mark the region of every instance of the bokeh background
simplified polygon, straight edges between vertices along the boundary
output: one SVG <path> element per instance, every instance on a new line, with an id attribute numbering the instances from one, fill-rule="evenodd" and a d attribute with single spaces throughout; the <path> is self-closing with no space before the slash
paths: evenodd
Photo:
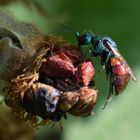
<path id="1" fill-rule="evenodd" d="M 80 32 L 88 30 L 92 30 L 95 34 L 106 35 L 112 37 L 117 43 L 119 49 L 121 53 L 128 62 L 132 69 L 138 81 L 139 82 L 135 83 L 131 80 L 128 86 L 124 93 L 119 96 L 113 98 L 113 99 L 107 106 L 105 110 L 102 110 L 106 97 L 108 93 L 108 83 L 104 72 L 96 74 L 96 87 L 99 89 L 97 105 L 94 111 L 96 115 L 84 118 L 80 118 L 68 116 L 68 120 L 63 120 L 64 129 L 63 133 L 60 132 L 59 125 L 57 125 L 52 128 L 47 127 L 43 127 L 37 130 L 24 129 L 31 132 L 31 134 L 26 136 L 28 139 L 43 140 L 78 140 L 76 139 L 85 140 L 127 140 L 139 140 L 140 138 L 140 108 L 139 110 L 140 102 L 140 57 L 140 0 L 116 0 L 118 1 L 110 0 L 68 0 L 70 1 L 62 0 L 4 0 L 0 0 L 0 4 L 2 8 L 6 8 L 11 10 L 21 20 L 35 24 L 44 34 L 49 34 L 52 32 L 56 32 L 60 22 L 72 27 L 76 28 Z M 60 34 L 63 34 L 65 38 L 69 39 L 71 42 L 76 43 L 75 36 L 71 33 L 63 30 Z M 6 129 L 7 124 L 9 124 L 12 122 L 7 119 L 1 129 Z M 22 140 L 23 137 L 16 137 L 18 134 L 12 131 L 10 135 L 15 134 L 15 139 Z M 3 104 L 0 109 L 5 113 L 6 108 Z M 21 131 L 21 135 L 25 135 L 26 132 Z M 96 58 L 95 63 L 96 64 L 98 60 Z M 97 63 L 97 68 L 100 69 L 100 68 Z M 2 131 L 6 136 L 6 132 Z M 10 128 L 13 130 L 15 127 Z M 2 133 L 0 133 L 1 138 Z"/>

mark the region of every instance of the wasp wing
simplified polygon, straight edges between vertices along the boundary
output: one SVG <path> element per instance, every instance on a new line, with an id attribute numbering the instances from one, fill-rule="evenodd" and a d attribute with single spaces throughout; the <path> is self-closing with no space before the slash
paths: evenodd
<path id="1" fill-rule="evenodd" d="M 133 81 L 137 82 L 137 81 L 130 67 L 126 61 L 120 53 L 116 47 L 110 46 L 112 45 L 108 43 L 107 46 L 108 50 L 110 50 L 115 57 L 118 57 L 125 66 L 129 73 Z"/>
<path id="2" fill-rule="evenodd" d="M 121 56 L 120 59 L 123 64 L 124 64 L 130 75 L 133 81 L 137 82 L 137 81 L 130 67 L 124 58 Z"/>

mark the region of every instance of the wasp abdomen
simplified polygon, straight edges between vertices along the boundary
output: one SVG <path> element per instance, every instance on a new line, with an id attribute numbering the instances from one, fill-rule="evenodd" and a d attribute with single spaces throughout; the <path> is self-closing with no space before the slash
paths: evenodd
<path id="1" fill-rule="evenodd" d="M 126 65 L 123 63 L 122 63 L 120 58 L 118 57 L 112 57 L 111 60 L 111 66 L 113 79 L 113 83 L 115 90 L 115 95 L 121 94 L 119 93 L 122 92 L 126 87 L 130 79 L 130 77 L 131 77 Z"/>

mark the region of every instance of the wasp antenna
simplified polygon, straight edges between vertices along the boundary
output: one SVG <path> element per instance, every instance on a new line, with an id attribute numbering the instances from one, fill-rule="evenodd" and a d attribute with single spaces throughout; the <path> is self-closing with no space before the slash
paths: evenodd
<path id="1" fill-rule="evenodd" d="M 62 23 L 57 23 L 57 25 L 55 31 L 50 32 L 47 34 L 53 34 L 64 33 L 68 33 L 68 32 L 76 34 L 76 36 L 79 36 L 79 32 L 77 32 L 77 30 L 72 27 L 69 26 Z"/>
<path id="2" fill-rule="evenodd" d="M 77 30 L 74 28 L 62 23 L 57 23 L 60 25 L 63 27 L 64 27 L 69 30 L 75 33 L 77 33 Z"/>
<path id="3" fill-rule="evenodd" d="M 47 35 L 57 34 L 59 31 L 51 31 L 53 32 L 48 32 Z"/>
<path id="4" fill-rule="evenodd" d="M 76 31 L 76 35 L 77 37 L 80 36 L 79 32 Z"/>

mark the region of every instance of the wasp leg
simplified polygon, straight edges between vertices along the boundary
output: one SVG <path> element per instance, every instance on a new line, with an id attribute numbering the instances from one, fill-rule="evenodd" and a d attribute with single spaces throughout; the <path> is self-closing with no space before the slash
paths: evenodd
<path id="1" fill-rule="evenodd" d="M 92 52 L 94 51 L 90 49 L 88 53 L 84 56 L 84 60 L 88 59 L 92 60 L 92 58 L 97 56 L 98 55 L 94 52 Z"/>
<path id="2" fill-rule="evenodd" d="M 91 49 L 90 48 L 89 53 L 91 56 L 92 57 L 97 57 L 99 55 L 96 53 Z"/>
<path id="3" fill-rule="evenodd" d="M 106 106 L 112 99 L 113 93 L 113 87 L 114 85 L 112 80 L 114 79 L 110 78 L 110 84 L 109 89 L 109 93 L 107 97 L 106 101 L 103 107 L 104 110 Z"/>
<path id="4" fill-rule="evenodd" d="M 63 134 L 64 128 L 63 127 L 63 123 L 61 119 L 59 123 L 60 130 Z"/>
<path id="5" fill-rule="evenodd" d="M 102 65 L 101 69 L 97 71 L 99 73 L 104 71 L 105 69 L 105 65 Z"/>
<path id="6" fill-rule="evenodd" d="M 107 67 L 110 57 L 110 55 L 107 55 L 109 53 L 107 53 L 105 58 L 106 59 L 102 60 L 101 61 L 102 68 L 97 72 L 103 72 Z M 107 77 L 107 79 L 108 79 L 108 78 Z"/>

